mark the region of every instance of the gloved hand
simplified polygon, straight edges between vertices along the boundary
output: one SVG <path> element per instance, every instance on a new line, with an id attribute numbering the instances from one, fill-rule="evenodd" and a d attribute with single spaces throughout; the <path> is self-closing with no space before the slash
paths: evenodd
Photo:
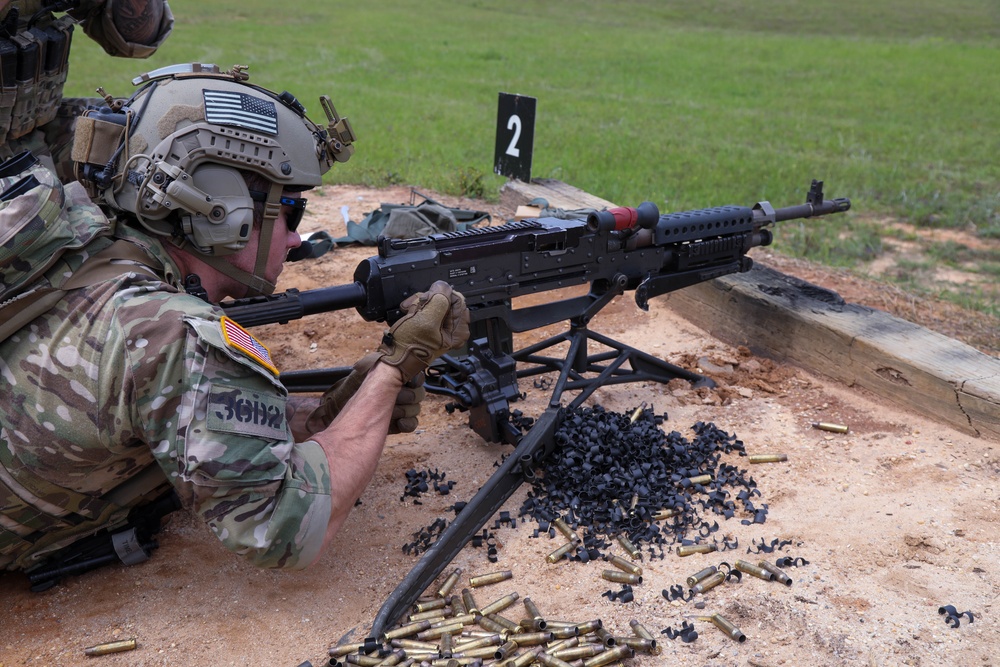
<path id="1" fill-rule="evenodd" d="M 326 391 L 321 398 L 320 405 L 311 412 L 306 422 L 306 428 L 311 433 L 319 432 L 328 427 L 359 388 L 370 370 L 382 355 L 378 353 L 370 353 L 357 362 L 347 376 L 339 380 Z M 389 426 L 388 433 L 393 434 L 413 432 L 417 428 L 421 402 L 426 396 L 426 391 L 423 386 L 424 374 L 420 373 L 400 389 L 397 395 Z"/>
<path id="2" fill-rule="evenodd" d="M 388 434 L 409 433 L 414 432 L 418 425 L 418 418 L 421 408 L 421 402 L 426 396 L 426 391 L 423 385 L 425 377 L 423 373 L 420 373 L 401 388 L 397 396 L 388 430 Z"/>
<path id="3" fill-rule="evenodd" d="M 469 313 L 462 295 L 454 290 L 444 281 L 436 281 L 427 291 L 413 295 L 402 302 L 401 307 L 407 313 L 395 323 L 385 335 L 378 349 L 382 362 L 398 368 L 405 383 L 422 372 L 436 359 L 449 350 L 456 349 L 465 344 L 469 336 Z"/>

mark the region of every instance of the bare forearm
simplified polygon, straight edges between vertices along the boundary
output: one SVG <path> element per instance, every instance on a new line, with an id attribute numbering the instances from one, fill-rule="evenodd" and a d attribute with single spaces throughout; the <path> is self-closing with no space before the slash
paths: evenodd
<path id="1" fill-rule="evenodd" d="M 116 0 L 114 18 L 114 23 L 122 37 L 128 41 L 140 44 L 152 44 L 158 36 L 163 14 L 164 6 L 162 0 Z"/>
<path id="2" fill-rule="evenodd" d="M 403 383 L 397 369 L 379 363 L 374 366 L 357 392 L 327 429 L 312 436 L 326 451 L 330 466 L 332 483 L 332 512 L 326 539 L 327 545 L 339 529 L 373 476 L 383 449 L 395 399 Z"/>

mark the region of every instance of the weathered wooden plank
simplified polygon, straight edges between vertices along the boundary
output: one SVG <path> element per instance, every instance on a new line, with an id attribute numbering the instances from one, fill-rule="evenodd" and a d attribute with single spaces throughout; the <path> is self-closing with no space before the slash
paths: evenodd
<path id="1" fill-rule="evenodd" d="M 575 187 L 554 179 L 534 179 L 529 183 L 518 181 L 510 181 L 501 188 L 500 197 L 500 204 L 513 210 L 519 205 L 524 205 L 536 198 L 542 198 L 546 200 L 551 208 L 558 208 L 568 210 L 591 208 L 599 210 L 616 205 L 597 197 Z"/>
<path id="2" fill-rule="evenodd" d="M 718 339 L 733 345 L 745 345 L 757 354 L 788 361 L 851 386 L 863 387 L 901 406 L 941 421 L 967 433 L 1000 440 L 1000 361 L 969 346 L 879 310 L 845 302 L 837 293 L 759 265 L 748 273 L 732 275 L 674 292 L 667 301 L 670 308 Z M 536 180 L 531 183 L 509 182 L 501 191 L 501 201 L 512 208 L 542 196 L 554 207 L 567 209 L 608 207 L 615 205 L 556 180 Z"/>
<path id="3" fill-rule="evenodd" d="M 845 302 L 835 293 L 757 264 L 749 273 L 723 278 L 675 292 L 668 298 L 671 308 L 718 339 L 734 345 L 745 345 L 757 354 L 791 362 L 847 384 L 862 387 L 916 412 L 927 415 L 968 433 L 1000 439 L 1000 362 L 965 344 L 878 310 Z"/>

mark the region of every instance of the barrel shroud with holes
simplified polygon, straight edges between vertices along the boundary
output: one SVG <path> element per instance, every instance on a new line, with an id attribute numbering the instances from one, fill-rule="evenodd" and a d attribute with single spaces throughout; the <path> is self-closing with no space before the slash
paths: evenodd
<path id="1" fill-rule="evenodd" d="M 577 392 L 568 407 L 577 408 L 599 387 L 630 382 L 687 380 L 698 386 L 712 386 L 711 380 L 588 329 L 591 319 L 616 297 L 630 290 L 643 310 L 654 297 L 728 274 L 748 271 L 753 264 L 746 252 L 772 242 L 769 226 L 777 222 L 845 212 L 850 208 L 850 199 L 824 199 L 822 181 L 813 181 L 804 204 L 776 209 L 766 200 L 751 206 L 725 206 L 663 214 L 651 203 L 592 212 L 584 219 L 539 218 L 465 231 L 410 239 L 379 238 L 378 254 L 359 263 L 351 284 L 237 300 L 222 304 L 228 316 L 245 326 L 281 323 L 313 314 L 354 307 L 365 320 L 393 323 L 403 315 L 400 303 L 442 279 L 464 295 L 471 315 L 469 346 L 457 353 L 445 355 L 428 370 L 427 390 L 452 397 L 449 408 L 468 412 L 470 427 L 488 441 L 509 443 L 516 447 L 384 604 L 371 630 L 374 638 L 394 622 L 434 579 L 552 449 L 564 392 Z M 547 410 L 535 420 L 526 419 L 510 406 L 522 396 L 517 380 L 548 373 L 557 374 Z M 322 392 L 350 368 L 287 371 L 279 378 L 291 392 Z M 545 304 L 514 308 L 514 298 L 582 285 L 590 286 L 585 295 L 554 297 Z M 513 334 L 567 322 L 566 331 L 516 351 Z M 548 351 L 568 344 L 564 357 Z"/>

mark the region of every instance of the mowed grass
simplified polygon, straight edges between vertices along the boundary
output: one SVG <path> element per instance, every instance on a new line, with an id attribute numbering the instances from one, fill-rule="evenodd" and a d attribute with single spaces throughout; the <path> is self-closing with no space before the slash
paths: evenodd
<path id="1" fill-rule="evenodd" d="M 298 95 L 315 119 L 322 118 L 317 96 L 330 93 L 339 112 L 349 117 L 358 135 L 356 157 L 328 174 L 330 183 L 408 184 L 450 193 L 495 197 L 504 179 L 492 173 L 498 92 L 537 97 L 533 177 L 556 178 L 625 206 L 651 199 L 666 211 L 769 200 L 777 207 L 801 202 L 812 178 L 824 179 L 828 196 L 851 197 L 853 213 L 779 230 L 775 248 L 832 264 L 853 265 L 879 251 L 877 216 L 890 215 L 919 225 L 964 228 L 987 238 L 1000 238 L 1000 12 L 996 0 L 762 0 L 590 2 L 581 0 L 440 2 L 290 3 L 280 7 L 262 0 L 171 1 L 178 22 L 168 43 L 148 61 L 111 60 L 80 33 L 75 37 L 69 93 L 89 96 L 99 84 L 118 97 L 129 94 L 132 75 L 168 64 L 193 61 L 251 65 L 251 82 Z"/>

